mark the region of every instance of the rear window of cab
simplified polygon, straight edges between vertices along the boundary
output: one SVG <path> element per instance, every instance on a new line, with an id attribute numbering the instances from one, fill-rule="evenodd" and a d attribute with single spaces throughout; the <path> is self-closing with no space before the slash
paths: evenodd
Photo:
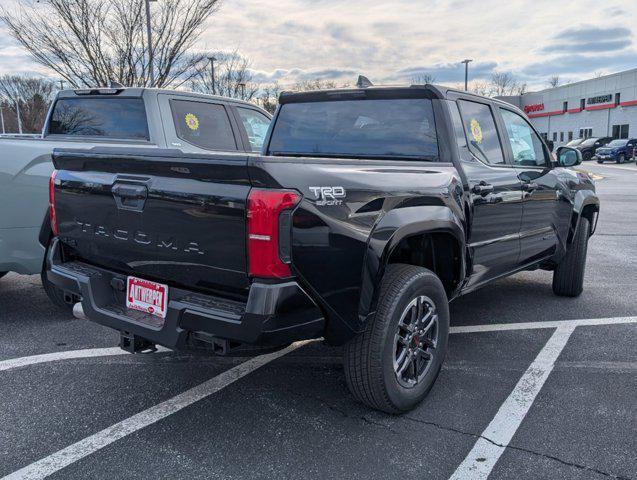
<path id="1" fill-rule="evenodd" d="M 289 103 L 281 106 L 269 145 L 269 154 L 276 155 L 357 158 L 409 159 L 437 161 L 439 153 L 432 103 L 430 99 L 410 99 L 343 100 L 319 102 Z"/>
<path id="2" fill-rule="evenodd" d="M 101 137 L 113 139 L 149 140 L 148 126 L 144 103 L 141 98 L 115 98 L 107 96 L 100 98 L 65 98 L 57 100 L 52 113 L 48 131 L 48 135 L 57 135 L 91 137 Z"/>

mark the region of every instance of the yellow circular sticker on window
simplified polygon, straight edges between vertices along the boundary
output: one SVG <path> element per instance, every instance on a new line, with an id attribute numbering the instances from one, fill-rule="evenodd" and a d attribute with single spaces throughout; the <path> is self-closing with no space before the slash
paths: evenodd
<path id="1" fill-rule="evenodd" d="M 477 143 L 481 143 L 483 139 L 483 135 L 481 127 L 479 123 L 476 119 L 471 119 L 470 123 L 471 133 L 473 138 Z"/>
<path id="2" fill-rule="evenodd" d="M 199 128 L 199 121 L 197 117 L 193 114 L 189 113 L 185 116 L 185 122 L 188 128 L 194 131 L 198 130 Z"/>

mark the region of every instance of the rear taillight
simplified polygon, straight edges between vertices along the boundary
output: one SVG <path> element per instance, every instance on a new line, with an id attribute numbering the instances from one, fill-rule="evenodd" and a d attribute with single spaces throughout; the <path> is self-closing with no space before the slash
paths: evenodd
<path id="1" fill-rule="evenodd" d="M 253 187 L 248 197 L 247 223 L 249 275 L 253 277 L 272 278 L 284 278 L 292 276 L 289 265 L 290 259 L 291 210 L 297 205 L 301 198 L 300 194 L 294 191 L 288 190 L 257 189 Z"/>
<path id="2" fill-rule="evenodd" d="M 50 220 L 52 232 L 54 236 L 58 236 L 58 227 L 56 211 L 55 206 L 55 179 L 57 174 L 57 170 L 54 170 L 50 178 L 49 187 L 49 204 Z"/>

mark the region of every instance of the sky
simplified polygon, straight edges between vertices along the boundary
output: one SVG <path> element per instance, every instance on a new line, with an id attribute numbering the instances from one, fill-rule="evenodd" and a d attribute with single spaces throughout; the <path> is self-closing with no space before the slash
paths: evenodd
<path id="1" fill-rule="evenodd" d="M 474 81 L 486 80 L 493 71 L 510 72 L 533 89 L 544 88 L 549 77 L 558 74 L 562 81 L 576 81 L 637 67 L 637 46 L 631 28 L 637 15 L 637 0 L 503 0 L 401 0 L 387 1 L 365 0 L 223 0 L 221 8 L 210 20 L 196 48 L 204 50 L 238 51 L 250 60 L 255 82 L 262 83 L 277 81 L 283 86 L 315 78 L 329 79 L 339 83 L 354 83 L 358 74 L 364 74 L 375 83 L 407 84 L 420 74 L 432 74 L 438 84 L 459 85 L 464 81 L 464 67 L 459 62 L 464 58 L 474 59 L 470 66 L 470 78 Z M 0 25 L 0 73 L 31 73 L 50 74 L 33 62 L 25 52 L 9 38 L 4 27 Z"/>

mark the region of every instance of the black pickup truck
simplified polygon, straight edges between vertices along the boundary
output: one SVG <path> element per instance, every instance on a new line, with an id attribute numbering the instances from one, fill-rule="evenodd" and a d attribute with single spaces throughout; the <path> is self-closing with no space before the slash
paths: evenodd
<path id="1" fill-rule="evenodd" d="M 260 155 L 218 153 L 196 154 L 167 149 L 124 148 L 62 149 L 54 151 L 55 173 L 51 183 L 51 216 L 56 235 L 47 258 L 48 278 L 75 300 L 75 314 L 120 331 L 122 347 L 134 352 L 160 345 L 175 349 L 204 348 L 221 354 L 239 345 L 280 346 L 296 340 L 323 337 L 329 345 L 344 345 L 344 369 L 347 382 L 355 398 L 374 408 L 398 414 L 415 406 L 433 386 L 446 353 L 449 324 L 448 302 L 505 275 L 537 268 L 553 272 L 553 290 L 557 295 L 576 296 L 582 292 L 588 238 L 594 231 L 600 205 L 589 175 L 569 168 L 582 162 L 581 152 L 563 146 L 555 158 L 521 111 L 507 103 L 441 87 L 426 85 L 406 87 L 368 87 L 299 93 L 284 93 Z"/>

